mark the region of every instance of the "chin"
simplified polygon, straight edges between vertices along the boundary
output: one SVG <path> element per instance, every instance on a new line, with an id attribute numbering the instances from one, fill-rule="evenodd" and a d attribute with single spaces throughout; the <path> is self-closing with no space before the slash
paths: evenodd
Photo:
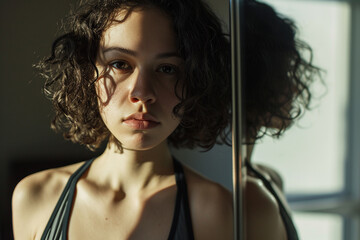
<path id="1" fill-rule="evenodd" d="M 129 144 L 125 146 L 123 146 L 124 151 L 125 150 L 132 151 L 147 151 L 152 150 L 158 147 L 161 144 L 155 145 L 157 144 L 133 144 L 129 145 Z"/>
<path id="2" fill-rule="evenodd" d="M 167 143 L 166 139 L 155 139 L 149 136 L 146 136 L 143 135 L 139 136 L 134 136 L 130 139 L 121 139 L 117 138 L 121 143 L 121 145 L 124 150 L 139 151 L 146 151 L 160 147 Z"/>

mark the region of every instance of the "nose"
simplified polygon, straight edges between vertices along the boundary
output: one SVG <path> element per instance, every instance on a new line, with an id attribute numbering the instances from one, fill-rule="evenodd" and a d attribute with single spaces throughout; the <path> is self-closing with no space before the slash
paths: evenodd
<path id="1" fill-rule="evenodd" d="M 150 72 L 144 71 L 138 71 L 138 73 L 135 73 L 130 85 L 129 98 L 130 102 L 135 103 L 144 103 L 151 104 L 155 102 L 156 101 L 156 97 L 155 90 L 152 80 L 152 75 Z"/>

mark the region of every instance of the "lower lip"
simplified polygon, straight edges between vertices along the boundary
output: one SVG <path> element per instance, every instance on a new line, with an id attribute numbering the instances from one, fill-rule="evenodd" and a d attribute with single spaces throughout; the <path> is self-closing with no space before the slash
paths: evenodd
<path id="1" fill-rule="evenodd" d="M 155 127 L 160 124 L 157 122 L 145 120 L 129 119 L 131 120 L 125 120 L 124 123 L 125 124 L 130 127 L 137 130 L 143 130 L 150 129 Z"/>

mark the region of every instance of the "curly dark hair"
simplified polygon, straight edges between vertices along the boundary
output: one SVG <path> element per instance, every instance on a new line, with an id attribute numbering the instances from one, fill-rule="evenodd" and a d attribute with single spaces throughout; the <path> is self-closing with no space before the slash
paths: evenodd
<path id="1" fill-rule="evenodd" d="M 84 145 L 94 151 L 106 138 L 114 138 L 103 122 L 100 115 L 94 83 L 99 76 L 99 72 L 95 65 L 96 57 L 102 34 L 115 18 L 115 16 L 119 9 L 125 9 L 130 13 L 133 9 L 141 7 L 157 7 L 171 18 L 177 38 L 178 50 L 185 63 L 185 73 L 182 92 L 178 97 L 182 101 L 174 108 L 173 113 L 182 119 L 180 125 L 168 138 L 168 142 L 177 147 L 187 147 L 192 148 L 196 145 L 209 150 L 217 141 L 227 142 L 228 127 L 231 118 L 230 107 L 230 86 L 229 82 L 230 68 L 230 45 L 227 36 L 223 33 L 220 21 L 207 5 L 200 0 L 86 0 L 80 2 L 80 6 L 67 17 L 64 26 L 64 33 L 53 42 L 51 55 L 36 65 L 45 79 L 44 93 L 52 102 L 55 109 L 55 116 L 51 125 L 53 129 L 64 132 L 64 138 Z M 117 143 L 121 150 L 121 143 Z M 97 77 L 93 79 L 96 72 Z"/>
<path id="2" fill-rule="evenodd" d="M 312 50 L 310 46 L 304 42 L 298 39 L 296 35 L 298 31 L 294 22 L 290 19 L 277 14 L 273 8 L 266 4 L 251 0 L 247 0 L 244 5 L 245 22 L 244 41 L 244 86 L 245 128 L 248 144 L 250 144 L 266 135 L 278 137 L 293 123 L 293 120 L 301 116 L 304 109 L 309 109 L 311 97 L 310 86 L 315 79 L 321 79 L 321 70 L 312 64 Z"/>

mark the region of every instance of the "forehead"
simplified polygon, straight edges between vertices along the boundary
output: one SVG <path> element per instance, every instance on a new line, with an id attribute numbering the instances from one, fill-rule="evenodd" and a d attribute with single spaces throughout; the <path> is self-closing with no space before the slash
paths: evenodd
<path id="1" fill-rule="evenodd" d="M 106 48 L 118 45 L 127 48 L 140 50 L 144 49 L 163 50 L 176 50 L 176 37 L 170 17 L 160 10 L 153 7 L 147 7 L 145 8 L 137 8 L 130 11 L 126 10 L 119 10 L 116 14 L 114 20 L 110 23 L 108 28 L 103 33 L 101 41 L 101 46 Z"/>

